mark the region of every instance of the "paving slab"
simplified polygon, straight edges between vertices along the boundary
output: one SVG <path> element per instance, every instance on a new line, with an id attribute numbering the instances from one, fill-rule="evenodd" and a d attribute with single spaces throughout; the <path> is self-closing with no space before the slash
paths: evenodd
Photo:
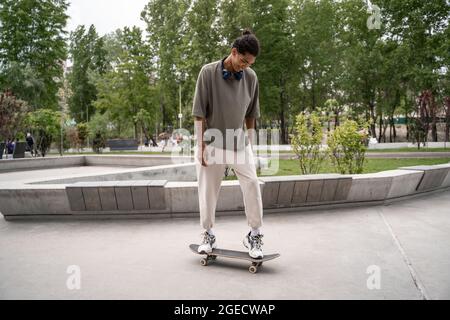
<path id="1" fill-rule="evenodd" d="M 263 230 L 266 253 L 280 252 L 280 258 L 264 265 L 260 273 L 251 275 L 245 262 L 219 260 L 205 268 L 200 265 L 199 258 L 189 250 L 188 245 L 199 241 L 201 232 L 198 218 L 134 220 L 63 221 L 6 221 L 0 218 L 0 241 L 6 245 L 0 246 L 0 299 L 248 299 L 450 299 L 450 254 L 448 247 L 450 236 L 450 191 L 445 191 L 383 206 L 364 207 L 296 213 L 265 214 Z M 244 215 L 216 218 L 216 234 L 220 247 L 242 250 L 242 239 L 248 229 Z M 80 289 L 70 290 L 67 285 L 71 272 L 70 266 L 77 266 L 81 276 Z"/>

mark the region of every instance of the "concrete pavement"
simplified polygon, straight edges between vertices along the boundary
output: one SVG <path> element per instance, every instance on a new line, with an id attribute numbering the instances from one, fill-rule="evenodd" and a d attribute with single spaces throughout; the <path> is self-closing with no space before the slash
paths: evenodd
<path id="1" fill-rule="evenodd" d="M 20 221 L 10 222 L 0 219 L 0 299 L 450 299 L 450 192 L 447 190 L 383 206 L 351 208 L 288 213 L 276 213 L 265 216 L 265 253 L 279 252 L 281 257 L 265 264 L 259 274 L 249 274 L 247 262 L 219 259 L 207 267 L 202 267 L 199 262 L 200 257 L 191 253 L 188 247 L 190 243 L 199 241 L 201 232 L 197 218 L 134 220 L 57 221 Z M 244 216 L 217 217 L 216 232 L 220 248 L 242 249 L 241 241 L 247 229 Z M 75 270 L 80 270 L 80 289 L 70 290 L 66 284 L 79 274 Z"/>

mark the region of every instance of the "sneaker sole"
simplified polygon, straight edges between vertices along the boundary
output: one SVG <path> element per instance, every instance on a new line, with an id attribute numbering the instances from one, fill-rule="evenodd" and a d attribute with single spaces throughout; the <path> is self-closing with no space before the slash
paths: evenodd
<path id="1" fill-rule="evenodd" d="M 214 244 L 211 251 L 208 251 L 210 252 L 204 250 L 200 251 L 197 252 L 200 254 L 211 254 L 213 250 L 217 248 L 217 246 L 218 245 Z"/>

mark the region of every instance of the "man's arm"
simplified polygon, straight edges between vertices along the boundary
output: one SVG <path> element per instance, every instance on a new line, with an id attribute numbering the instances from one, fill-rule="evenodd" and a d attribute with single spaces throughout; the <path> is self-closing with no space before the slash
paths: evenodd
<path id="1" fill-rule="evenodd" d="M 247 117 L 246 119 L 245 117 L 245 122 L 249 139 L 250 142 L 252 146 L 256 143 L 256 119 L 254 118 Z"/>
<path id="2" fill-rule="evenodd" d="M 205 142 L 204 141 L 204 133 L 206 129 L 206 123 L 205 118 L 203 118 L 195 116 L 194 119 L 194 125 L 195 135 L 197 140 L 198 154 L 198 158 L 199 162 L 201 162 L 202 166 L 206 167 L 207 165 L 204 159 Z"/>

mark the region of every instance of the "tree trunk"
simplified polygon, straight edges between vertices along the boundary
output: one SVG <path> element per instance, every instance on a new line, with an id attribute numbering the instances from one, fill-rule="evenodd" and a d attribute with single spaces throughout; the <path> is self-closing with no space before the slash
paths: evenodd
<path id="1" fill-rule="evenodd" d="M 281 144 L 288 144 L 286 123 L 285 116 L 286 99 L 285 96 L 285 81 L 282 76 L 280 79 L 280 116 L 281 136 Z"/>
<path id="2" fill-rule="evenodd" d="M 445 113 L 446 117 L 445 136 L 445 142 L 448 142 L 450 137 L 449 138 L 450 132 L 450 97 L 445 97 L 444 101 Z"/>
<path id="3" fill-rule="evenodd" d="M 315 86 L 315 72 L 313 67 L 312 74 L 311 88 L 312 100 L 312 110 L 315 110 L 316 108 L 316 103 Z"/>
<path id="4" fill-rule="evenodd" d="M 379 124 L 379 131 L 378 142 L 381 143 L 382 136 L 383 120 L 383 113 L 381 112 L 379 116 L 380 117 Z"/>
<path id="5" fill-rule="evenodd" d="M 393 122 L 393 132 L 394 142 L 396 142 L 396 133 L 395 122 Z"/>
<path id="6" fill-rule="evenodd" d="M 383 120 L 383 132 L 382 136 L 383 138 L 383 142 L 386 142 L 386 131 L 389 124 L 389 122 L 388 120 L 385 124 Z"/>
<path id="7" fill-rule="evenodd" d="M 371 133 L 372 137 L 376 138 L 376 124 L 375 126 L 376 121 L 375 110 L 375 106 L 373 102 L 369 102 L 369 106 L 370 114 L 371 119 L 373 120 L 371 124 Z"/>
<path id="8" fill-rule="evenodd" d="M 339 111 L 335 111 L 335 128 L 339 126 L 340 124 L 339 115 Z"/>
<path id="9" fill-rule="evenodd" d="M 449 141 L 449 137 L 450 129 L 448 121 L 446 124 L 445 131 L 445 142 L 448 142 Z"/>
<path id="10" fill-rule="evenodd" d="M 409 141 L 410 135 L 410 131 L 409 120 L 407 112 L 405 114 L 405 118 L 406 134 L 406 140 Z"/>
<path id="11" fill-rule="evenodd" d="M 160 111 L 162 115 L 162 130 L 165 131 L 166 131 L 166 123 L 167 125 L 166 116 L 166 110 L 163 96 L 161 96 L 160 99 Z"/>
<path id="12" fill-rule="evenodd" d="M 436 115 L 437 111 L 437 106 L 435 102 L 434 95 L 435 94 L 432 94 L 431 99 L 431 103 L 430 107 L 431 111 L 431 117 L 432 123 L 431 128 L 432 140 L 433 142 L 437 142 L 438 141 L 437 132 L 437 119 Z"/>
<path id="13" fill-rule="evenodd" d="M 424 90 L 426 91 L 423 91 L 419 98 L 419 111 L 420 119 L 419 117 L 420 125 L 421 139 L 423 143 L 426 143 L 428 138 L 429 128 L 429 123 L 431 118 L 430 114 L 431 98 L 431 92 L 428 90 Z"/>
<path id="14" fill-rule="evenodd" d="M 134 139 L 137 140 L 138 138 L 138 127 L 137 122 L 132 121 L 134 122 Z M 137 112 L 136 109 L 135 105 L 134 107 L 133 105 L 133 116 L 135 116 Z"/>
<path id="15" fill-rule="evenodd" d="M 150 137 L 148 129 L 146 126 L 143 126 L 142 129 L 144 135 L 146 139 L 146 142 L 147 140 L 150 144 Z"/>
<path id="16" fill-rule="evenodd" d="M 390 143 L 394 142 L 392 140 L 392 135 L 393 119 L 391 116 L 389 119 L 389 141 Z"/>
<path id="17" fill-rule="evenodd" d="M 286 124 L 284 112 L 284 106 L 282 106 L 280 112 L 280 118 L 281 136 L 281 144 L 287 144 L 286 133 Z"/>

